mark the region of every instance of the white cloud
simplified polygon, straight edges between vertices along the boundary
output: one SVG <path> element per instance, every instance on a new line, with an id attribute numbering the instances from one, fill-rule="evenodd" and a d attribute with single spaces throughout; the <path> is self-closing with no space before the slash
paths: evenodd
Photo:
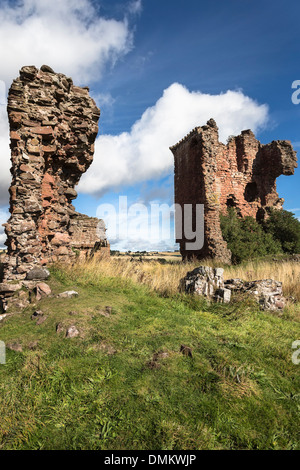
<path id="1" fill-rule="evenodd" d="M 6 236 L 4 232 L 4 227 L 2 227 L 2 224 L 6 223 L 9 217 L 9 213 L 7 210 L 0 208 L 0 249 L 1 249 L 5 248 L 4 244 L 6 240 Z"/>
<path id="2" fill-rule="evenodd" d="M 250 128 L 255 132 L 267 122 L 269 108 L 265 105 L 260 105 L 240 91 L 230 91 L 217 95 L 204 94 L 200 92 L 191 92 L 180 84 L 174 83 L 164 91 L 163 95 L 154 106 L 147 109 L 142 116 L 133 126 L 130 132 L 125 132 L 115 136 L 111 135 L 100 135 L 97 140 L 94 161 L 87 173 L 82 178 L 79 185 L 79 191 L 86 193 L 102 194 L 111 189 L 126 185 L 161 177 L 173 170 L 173 157 L 169 147 L 176 143 L 195 127 L 206 123 L 208 119 L 214 118 L 219 128 L 221 141 L 225 141 L 229 135 L 237 135 L 244 129 Z"/>
<path id="3" fill-rule="evenodd" d="M 10 184 L 11 179 L 10 168 L 11 165 L 10 160 L 9 135 L 8 120 L 6 110 L 6 106 L 0 104 L 0 150 L 1 160 L 0 183 L 0 205 L 7 204 L 9 197 L 8 189 Z"/>
<path id="4" fill-rule="evenodd" d="M 137 14 L 141 13 L 142 9 L 142 1 L 140 0 L 134 0 L 129 4 L 128 9 L 129 13 L 133 14 Z"/>
<path id="5" fill-rule="evenodd" d="M 6 105 L 3 99 L 5 84 L 7 90 L 13 79 L 17 77 L 20 68 L 25 65 L 35 65 L 39 67 L 45 63 L 51 66 L 54 70 L 71 76 L 76 84 L 89 84 L 94 80 L 99 79 L 108 65 L 114 64 L 117 59 L 131 50 L 133 37 L 127 20 L 120 21 L 100 17 L 91 0 L 21 0 L 15 5 L 5 1 L 0 3 L 0 42 L 1 46 L 0 51 L 0 147 L 1 161 L 0 184 L 0 205 L 7 204 L 8 200 L 8 189 L 11 180 L 10 169 L 10 154 L 8 132 L 8 120 L 6 112 Z M 127 11 L 131 14 L 133 6 L 137 13 L 139 1 L 127 4 Z M 112 97 L 106 95 L 104 105 L 108 107 L 112 105 Z"/>
<path id="6" fill-rule="evenodd" d="M 18 4 L 13 6 L 6 2 L 1 2 L 0 11 L 0 42 L 3 46 L 0 50 L 0 78 L 8 83 L 16 76 L 19 69 L 24 65 L 33 65 L 40 66 L 45 63 L 51 66 L 55 71 L 64 73 L 71 76 L 78 84 L 89 83 L 99 77 L 107 65 L 113 63 L 132 48 L 132 36 L 127 19 L 120 21 L 100 17 L 91 0 L 21 0 Z"/>
<path id="7" fill-rule="evenodd" d="M 172 250 L 176 249 L 174 227 L 174 206 L 153 201 L 149 205 L 141 202 L 128 205 L 127 197 L 123 196 L 119 198 L 119 206 L 111 204 L 107 204 L 99 205 L 97 211 L 97 217 L 104 220 L 107 228 L 107 235 L 112 249 L 116 249 L 122 251 L 130 249 L 139 250 L 158 250 L 162 251 L 168 249 Z"/>

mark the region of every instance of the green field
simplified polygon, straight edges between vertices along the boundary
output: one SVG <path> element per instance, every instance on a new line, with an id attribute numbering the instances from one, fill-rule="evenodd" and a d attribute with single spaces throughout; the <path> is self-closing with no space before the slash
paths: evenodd
<path id="1" fill-rule="evenodd" d="M 300 338 L 300 318 L 288 309 L 282 315 L 260 311 L 255 303 L 249 300 L 235 300 L 229 305 L 213 304 L 181 294 L 165 296 L 147 287 L 119 277 L 95 277 L 95 281 L 59 269 L 53 269 L 49 283 L 54 294 L 74 288 L 80 296 L 70 299 L 47 298 L 21 312 L 5 318 L 0 324 L 0 341 L 22 344 L 22 351 L 7 350 L 6 365 L 0 365 L 0 449 L 141 449 L 145 450 L 248 449 L 299 449 L 300 366 L 292 363 L 292 342 Z M 55 331 L 59 322 L 64 330 L 74 324 L 80 332 L 80 337 L 70 339 Z M 40 326 L 30 317 L 37 307 L 47 318 Z M 181 344 L 192 348 L 192 358 L 180 352 Z M 105 312 L 106 305 L 112 308 L 110 315 Z"/>

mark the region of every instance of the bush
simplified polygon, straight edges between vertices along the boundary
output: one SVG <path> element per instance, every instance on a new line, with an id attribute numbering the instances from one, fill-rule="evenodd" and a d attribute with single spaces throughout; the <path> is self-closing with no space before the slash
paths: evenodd
<path id="1" fill-rule="evenodd" d="M 285 210 L 274 210 L 274 209 L 270 211 L 270 215 L 268 219 L 263 222 L 263 227 L 266 233 L 270 234 L 274 239 L 280 243 L 283 252 L 292 254 L 295 253 L 300 253 L 300 224 L 299 220 L 295 217 L 293 213 Z"/>
<path id="2" fill-rule="evenodd" d="M 232 253 L 232 262 L 236 264 L 246 260 L 264 256 L 270 254 L 277 254 L 283 251 L 279 240 L 274 238 L 271 233 L 264 230 L 263 226 L 251 217 L 242 218 L 238 216 L 234 208 L 229 208 L 227 216 L 221 215 L 221 227 L 223 236 L 228 245 L 228 246 Z"/>

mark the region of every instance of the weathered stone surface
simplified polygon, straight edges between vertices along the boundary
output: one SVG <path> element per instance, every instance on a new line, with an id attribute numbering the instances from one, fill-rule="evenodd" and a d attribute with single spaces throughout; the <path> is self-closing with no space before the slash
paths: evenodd
<path id="1" fill-rule="evenodd" d="M 57 298 L 71 298 L 76 297 L 78 296 L 78 292 L 77 292 L 73 290 L 69 291 L 66 291 L 57 295 Z"/>
<path id="2" fill-rule="evenodd" d="M 23 284 L 17 283 L 12 283 L 6 282 L 8 283 L 0 283 L 0 294 L 6 294 L 13 293 L 21 289 L 22 285 Z"/>
<path id="3" fill-rule="evenodd" d="M 44 316 L 44 314 L 42 310 L 36 310 L 31 316 L 31 320 L 38 320 L 38 318 L 40 318 Z"/>
<path id="4" fill-rule="evenodd" d="M 221 268 L 213 268 L 205 266 L 200 266 L 187 274 L 180 282 L 180 289 L 188 293 L 193 293 L 204 296 L 210 299 L 227 302 L 230 301 L 230 296 L 226 291 L 225 293 L 223 274 L 224 270 Z"/>
<path id="5" fill-rule="evenodd" d="M 35 286 L 35 288 L 36 300 L 38 301 L 42 299 L 43 297 L 47 297 L 51 295 L 51 289 L 49 285 L 45 283 L 41 282 Z"/>
<path id="6" fill-rule="evenodd" d="M 59 334 L 66 331 L 65 330 L 65 329 L 62 323 L 58 323 L 56 326 L 56 333 Z"/>
<path id="7" fill-rule="evenodd" d="M 218 288 L 220 289 L 216 289 L 215 294 L 214 300 L 215 300 L 218 302 L 225 303 L 229 303 L 231 299 L 231 290 L 227 288 Z"/>
<path id="8" fill-rule="evenodd" d="M 68 261 L 74 259 L 78 251 L 88 254 L 97 247 L 109 250 L 104 228 L 97 234 L 97 225 L 101 221 L 77 214 L 71 202 L 77 195 L 75 188 L 81 176 L 93 162 L 94 142 L 97 135 L 100 112 L 86 87 L 82 89 L 73 85 L 72 79 L 53 71 L 49 66 L 43 65 L 40 70 L 33 66 L 22 67 L 19 78 L 13 81 L 8 98 L 8 113 L 11 136 L 12 183 L 10 190 L 10 208 L 11 216 L 5 227 L 7 238 L 8 256 L 5 261 L 4 280 L 14 280 L 33 279 L 29 273 L 34 269 L 53 261 Z M 39 276 L 35 279 L 46 279 Z"/>
<path id="9" fill-rule="evenodd" d="M 205 235 L 203 248 L 198 250 L 186 250 L 186 242 L 191 240 L 177 238 L 180 245 L 180 250 L 184 259 L 195 257 L 201 259 L 209 257 L 219 259 L 223 262 L 230 263 L 231 253 L 223 239 L 220 224 L 220 213 L 225 214 L 228 207 L 235 207 L 242 217 L 250 216 L 260 220 L 266 217 L 269 208 L 282 208 L 284 200 L 279 198 L 276 189 L 276 178 L 281 175 L 292 175 L 297 165 L 296 153 L 289 141 L 274 141 L 265 145 L 261 144 L 250 130 L 246 130 L 236 137 L 231 137 L 226 146 L 219 141 L 218 128 L 215 122 L 212 118 L 205 126 L 195 128 L 187 137 L 171 148 L 175 163 L 175 202 L 183 209 L 185 204 L 193 204 L 193 222 L 196 217 L 195 212 L 196 204 L 204 204 L 204 229 Z"/>
<path id="10" fill-rule="evenodd" d="M 232 291 L 244 293 L 248 294 L 254 297 L 260 306 L 264 310 L 282 310 L 286 304 L 286 300 L 283 295 L 282 286 L 281 282 L 270 279 L 261 280 L 253 281 L 244 281 L 240 279 L 231 279 L 224 282 L 226 288 Z"/>
<path id="11" fill-rule="evenodd" d="M 35 267 L 27 273 L 26 278 L 26 280 L 45 280 L 49 278 L 50 274 L 50 272 L 45 268 L 39 267 Z"/>
<path id="12" fill-rule="evenodd" d="M 224 269 L 220 268 L 213 268 L 204 266 L 200 266 L 187 274 L 180 282 L 180 290 L 193 294 L 200 295 L 217 302 L 226 303 L 230 302 L 232 292 L 238 292 L 252 296 L 258 303 L 263 310 L 282 310 L 286 304 L 286 300 L 283 295 L 282 287 L 282 283 L 278 281 L 270 279 L 251 281 L 245 281 L 241 279 L 232 279 L 224 281 L 223 276 Z"/>
<path id="13" fill-rule="evenodd" d="M 7 309 L 11 309 L 15 310 L 20 311 L 24 310 L 30 304 L 30 300 L 29 291 L 21 289 L 20 289 L 12 295 L 6 295 L 2 296 L 1 303 L 2 310 L 6 311 Z"/>
<path id="14" fill-rule="evenodd" d="M 37 322 L 36 320 L 36 325 L 40 325 L 44 323 L 47 319 L 48 317 L 45 315 L 38 317 Z"/>
<path id="15" fill-rule="evenodd" d="M 70 216 L 69 231 L 72 241 L 72 246 L 75 253 L 82 257 L 89 255 L 91 255 L 100 250 L 103 256 L 110 256 L 110 247 L 106 237 L 106 230 L 104 221 L 81 214 L 77 213 Z"/>
<path id="16" fill-rule="evenodd" d="M 68 326 L 66 333 L 66 338 L 73 338 L 79 336 L 80 333 L 79 332 L 77 328 L 75 328 L 77 327 L 73 325 L 69 327 Z"/>

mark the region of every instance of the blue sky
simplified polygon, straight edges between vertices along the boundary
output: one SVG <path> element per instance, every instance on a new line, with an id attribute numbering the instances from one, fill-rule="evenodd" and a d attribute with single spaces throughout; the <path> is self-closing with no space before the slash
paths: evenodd
<path id="1" fill-rule="evenodd" d="M 217 0 L 209 2 L 198 0 L 137 0 L 131 1 L 103 0 L 99 1 L 83 0 L 50 1 L 46 0 L 26 0 L 0 4 L 0 43 L 6 42 L 7 53 L 0 52 L 0 77 L 8 87 L 22 65 L 47 63 L 57 71 L 71 75 L 77 84 L 88 85 L 101 110 L 100 128 L 94 163 L 79 185 L 79 196 L 75 202 L 76 210 L 95 216 L 99 204 L 112 202 L 117 204 L 119 195 L 127 195 L 129 203 L 157 201 L 171 203 L 173 199 L 172 158 L 168 148 L 187 133 L 194 125 L 203 125 L 208 118 L 216 115 L 222 139 L 243 129 L 251 127 L 263 144 L 281 138 L 292 141 L 296 150 L 300 150 L 300 106 L 291 102 L 293 80 L 300 79 L 299 60 L 299 21 L 300 5 L 298 1 L 260 0 Z M 285 199 L 285 209 L 294 209 L 300 218 L 300 203 L 299 196 L 300 170 L 296 169 L 295 176 L 280 177 L 277 184 L 279 195 Z M 8 165 L 6 152 L 2 151 L 3 165 L 0 218 L 5 218 Z M 147 239 L 136 242 L 137 249 L 144 249 Z M 3 138 L 0 149 L 4 149 L 6 144 Z M 156 247 L 163 248 L 164 242 Z"/>

